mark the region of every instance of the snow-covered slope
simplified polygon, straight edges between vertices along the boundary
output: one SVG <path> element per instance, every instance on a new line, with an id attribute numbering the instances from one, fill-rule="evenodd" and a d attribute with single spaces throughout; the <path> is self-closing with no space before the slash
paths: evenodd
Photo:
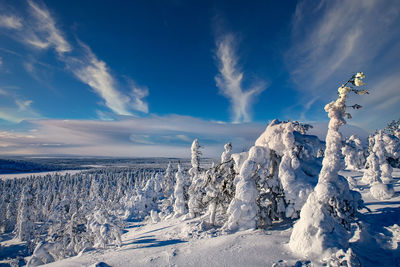
<path id="1" fill-rule="evenodd" d="M 290 230 L 283 226 L 279 229 L 273 231 L 249 230 L 232 234 L 213 237 L 211 232 L 202 238 L 193 237 L 189 231 L 195 225 L 200 226 L 199 220 L 193 220 L 182 222 L 178 218 L 160 223 L 143 225 L 139 223 L 132 223 L 123 238 L 124 245 L 120 248 L 100 251 L 90 251 L 75 257 L 50 264 L 47 266 L 89 266 L 96 263 L 103 262 L 111 266 L 270 266 L 281 259 L 288 259 L 287 250 L 281 245 L 288 241 Z M 293 264 L 295 259 L 292 259 Z"/>
<path id="2" fill-rule="evenodd" d="M 277 224 L 266 230 L 253 230 L 239 231 L 233 234 L 222 233 L 210 227 L 199 218 L 182 222 L 179 218 L 156 223 L 131 222 L 125 230 L 122 247 L 87 251 L 78 256 L 49 264 L 48 266 L 96 266 L 274 266 L 321 266 L 322 262 L 317 262 L 312 259 L 302 259 L 292 254 L 287 246 L 292 229 L 292 222 Z M 369 194 L 369 185 L 363 184 L 361 180 L 363 173 L 358 171 L 342 171 L 341 176 L 350 177 L 357 184 L 355 189 L 361 193 L 368 209 L 362 210 L 360 227 L 354 227 L 354 234 L 350 242 L 350 246 L 361 261 L 362 266 L 400 266 L 400 230 L 399 226 L 400 222 L 400 169 L 394 169 L 394 186 L 396 193 L 392 199 L 385 201 L 377 201 Z"/>

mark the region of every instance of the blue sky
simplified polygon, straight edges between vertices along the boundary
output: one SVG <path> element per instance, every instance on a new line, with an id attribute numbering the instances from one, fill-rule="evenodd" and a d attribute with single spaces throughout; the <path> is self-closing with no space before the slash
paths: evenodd
<path id="1" fill-rule="evenodd" d="M 214 156 L 221 152 L 225 142 L 232 141 L 237 152 L 251 145 L 272 118 L 297 120 L 317 124 L 315 133 L 322 135 L 327 117 L 323 109 L 324 105 L 336 97 L 337 87 L 355 72 L 362 71 L 368 76 L 366 80 L 370 95 L 350 98 L 349 102 L 364 105 L 363 110 L 351 111 L 353 130 L 361 135 L 382 127 L 392 120 L 400 118 L 400 7 L 396 0 L 374 1 L 281 1 L 185 1 L 12 1 L 0 0 L 0 153 L 7 155 L 18 154 L 28 155 L 51 154 L 122 156 L 185 156 L 192 139 L 198 137 L 207 155 Z"/>

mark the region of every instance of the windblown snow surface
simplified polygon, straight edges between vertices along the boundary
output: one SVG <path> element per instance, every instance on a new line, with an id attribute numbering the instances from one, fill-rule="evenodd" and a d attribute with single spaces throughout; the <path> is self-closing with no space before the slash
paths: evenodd
<path id="1" fill-rule="evenodd" d="M 321 262 L 308 258 L 300 258 L 291 253 L 287 245 L 292 231 L 293 221 L 275 224 L 268 229 L 239 231 L 232 233 L 222 233 L 206 224 L 202 218 L 183 221 L 179 218 L 156 223 L 144 222 L 129 222 L 122 237 L 123 245 L 119 248 L 112 247 L 84 252 L 77 256 L 49 264 L 48 266 L 171 266 L 322 266 Z M 354 226 L 354 234 L 350 242 L 351 247 L 360 260 L 362 266 L 400 266 L 400 169 L 395 169 L 393 174 L 394 180 L 395 196 L 389 200 L 378 201 L 371 197 L 368 184 L 363 184 L 361 180 L 363 173 L 358 171 L 341 171 L 342 175 L 348 178 L 354 189 L 361 193 L 368 209 L 362 209 L 359 226 Z"/>

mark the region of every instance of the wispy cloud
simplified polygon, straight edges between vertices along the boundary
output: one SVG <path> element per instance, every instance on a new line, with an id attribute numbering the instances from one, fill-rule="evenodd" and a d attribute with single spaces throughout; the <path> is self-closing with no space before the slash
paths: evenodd
<path id="1" fill-rule="evenodd" d="M 143 87 L 133 86 L 133 81 L 126 85 L 126 93 L 123 92 L 118 85 L 118 81 L 111 73 L 110 69 L 105 62 L 97 57 L 93 52 L 89 46 L 80 41 L 77 41 L 78 45 L 74 48 L 67 40 L 64 33 L 58 27 L 56 21 L 44 3 L 39 3 L 29 0 L 28 7 L 31 16 L 27 18 L 27 25 L 21 25 L 12 29 L 19 29 L 14 38 L 23 43 L 31 47 L 42 50 L 49 49 L 54 49 L 57 53 L 57 59 L 65 63 L 68 70 L 72 72 L 74 76 L 82 82 L 86 84 L 98 95 L 104 100 L 104 105 L 118 115 L 134 115 L 136 111 L 148 113 L 148 105 L 144 98 L 149 94 L 148 88 Z M 24 60 L 23 66 L 35 79 L 40 80 L 40 77 L 36 75 L 32 59 L 29 61 Z M 13 21 L 17 21 L 17 17 L 13 17 L 7 16 L 7 18 L 14 18 Z M 11 21 L 11 19 L 3 20 L 6 21 Z"/>
<path id="2" fill-rule="evenodd" d="M 17 105 L 20 111 L 25 111 L 29 110 L 31 105 L 34 102 L 31 100 L 23 100 L 25 101 L 18 99 L 16 99 L 15 102 Z"/>
<path id="3" fill-rule="evenodd" d="M 310 109 L 315 102 L 317 101 L 318 97 L 315 97 L 313 98 L 307 102 L 306 103 L 304 106 L 304 110 L 302 111 L 300 115 L 300 119 L 301 121 L 305 121 L 306 119 L 306 114 Z"/>
<path id="4" fill-rule="evenodd" d="M 22 28 L 22 20 L 19 18 L 15 16 L 11 15 L 0 15 L 0 27 L 6 28 L 9 29 L 18 29 Z"/>
<path id="5" fill-rule="evenodd" d="M 219 73 L 215 78 L 216 82 L 221 94 L 228 98 L 231 103 L 233 122 L 249 122 L 251 119 L 251 106 L 257 96 L 266 89 L 266 85 L 264 83 L 260 82 L 252 86 L 246 90 L 243 89 L 243 73 L 238 65 L 238 60 L 235 51 L 235 37 L 231 34 L 227 34 L 217 41 L 217 50 L 216 57 L 217 55 Z"/>
<path id="6" fill-rule="evenodd" d="M 149 91 L 147 87 L 140 87 L 133 82 L 134 81 L 129 80 L 129 83 L 132 90 L 130 95 L 132 102 L 132 107 L 136 110 L 140 111 L 144 113 L 148 113 L 149 112 L 148 103 L 143 99 L 145 98 L 149 95 Z"/>
<path id="7" fill-rule="evenodd" d="M 36 19 L 35 33 L 32 32 L 31 36 L 25 41 L 39 48 L 46 48 L 49 46 L 53 46 L 57 52 L 61 54 L 66 52 L 70 52 L 72 49 L 71 45 L 66 41 L 61 32 L 56 26 L 55 22 L 47 8 L 44 6 L 41 7 L 36 3 L 32 1 L 28 1 L 31 12 Z M 39 36 L 35 34 L 39 34 Z"/>
<path id="8" fill-rule="evenodd" d="M 398 29 L 400 25 L 400 7 L 397 0 L 377 1 L 354 1 L 350 0 L 336 1 L 325 1 L 303 0 L 298 3 L 292 24 L 292 46 L 286 57 L 288 67 L 296 87 L 304 95 L 303 103 L 318 96 L 321 104 L 334 98 L 336 94 L 336 88 L 346 79 L 355 72 L 362 71 L 367 74 L 367 84 L 371 91 L 371 95 L 363 97 L 360 101 L 365 101 L 377 103 L 388 100 L 391 94 L 385 94 L 378 88 L 380 80 L 391 81 L 393 87 L 395 82 L 394 78 L 400 75 L 400 63 L 399 58 L 400 50 Z M 365 111 L 358 112 L 353 121 L 358 124 L 368 116 L 375 121 L 382 121 L 382 113 L 373 113 L 367 110 L 368 106 L 365 106 Z M 398 117 L 400 111 L 392 104 L 386 107 L 387 110 L 395 108 Z"/>
<path id="9" fill-rule="evenodd" d="M 116 88 L 116 82 L 110 73 L 108 68 L 105 62 L 98 59 L 87 45 L 81 44 L 85 52 L 83 58 L 76 59 L 74 58 L 65 60 L 69 68 L 79 80 L 88 85 L 100 96 L 105 100 L 105 105 L 117 114 L 124 115 L 132 115 L 129 109 L 130 98 L 120 93 Z"/>
<path id="10" fill-rule="evenodd" d="M 34 102 L 28 99 L 28 100 L 24 98 L 8 92 L 0 88 L 0 94 L 2 97 L 2 103 L 0 109 L 0 120 L 3 120 L 14 123 L 18 123 L 24 120 L 29 119 L 38 119 L 43 117 L 30 105 Z"/>

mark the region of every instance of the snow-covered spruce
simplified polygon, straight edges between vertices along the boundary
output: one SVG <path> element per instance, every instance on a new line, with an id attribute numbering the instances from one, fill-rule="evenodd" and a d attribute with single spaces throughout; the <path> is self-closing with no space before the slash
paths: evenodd
<path id="1" fill-rule="evenodd" d="M 365 164 L 365 153 L 360 139 L 354 135 L 353 135 L 346 139 L 346 140 L 345 144 L 342 149 L 342 153 L 345 157 L 345 164 L 347 169 L 354 170 L 358 170 L 363 168 Z"/>
<path id="2" fill-rule="evenodd" d="M 284 198 L 286 207 L 284 208 L 285 216 L 291 218 L 297 218 L 300 210 L 306 201 L 309 194 L 317 182 L 317 177 L 320 170 L 320 161 L 317 157 L 318 151 L 323 148 L 323 145 L 316 136 L 312 136 L 304 134 L 304 126 L 296 121 L 292 122 L 282 122 L 275 120 L 268 125 L 266 130 L 257 140 L 255 144 L 258 146 L 267 147 L 271 152 L 271 165 L 267 167 L 269 173 L 266 175 L 270 177 L 269 184 L 274 184 L 274 186 L 266 184 L 265 188 L 269 188 L 273 187 L 272 191 L 274 191 L 276 195 L 280 195 L 284 194 Z M 274 175 L 278 176 L 276 180 L 272 179 Z M 280 191 L 279 187 L 283 188 L 283 192 Z"/>
<path id="3" fill-rule="evenodd" d="M 208 207 L 209 221 L 210 225 L 219 224 L 226 221 L 226 211 L 235 193 L 234 181 L 236 174 L 234 167 L 234 162 L 231 156 L 232 146 L 230 142 L 224 146 L 225 150 L 221 156 L 221 163 L 213 166 L 206 172 L 205 177 L 204 186 L 206 194 L 202 201 L 203 201 L 203 206 Z"/>
<path id="4" fill-rule="evenodd" d="M 303 256 L 328 257 L 341 249 L 347 250 L 348 244 L 350 223 L 355 220 L 356 213 L 362 204 L 361 195 L 357 192 L 350 190 L 347 180 L 338 174 L 340 167 L 340 154 L 342 146 L 342 136 L 338 129 L 346 123 L 344 116 L 351 117 L 346 111 L 346 100 L 348 93 L 352 91 L 361 95 L 368 92 L 365 90 L 357 90 L 348 84 L 352 84 L 356 86 L 363 85 L 362 79 L 365 77 L 363 73 L 357 73 L 346 83 L 338 88 L 339 96 L 337 100 L 326 105 L 325 109 L 330 119 L 326 141 L 326 146 L 325 155 L 317 186 L 309 196 L 306 203 L 301 209 L 300 218 L 294 226 L 290 239 L 289 246 L 296 253 Z"/>
<path id="5" fill-rule="evenodd" d="M 190 181 L 190 185 L 188 190 L 188 194 L 189 198 L 188 201 L 188 211 L 187 218 L 193 218 L 199 216 L 203 209 L 202 203 L 202 199 L 204 194 L 203 181 L 203 174 L 200 168 L 200 159 L 201 153 L 199 144 L 198 139 L 195 139 L 192 144 L 191 149 L 191 160 L 192 168 L 189 169 Z"/>
<path id="6" fill-rule="evenodd" d="M 22 193 L 21 198 L 18 209 L 17 228 L 17 235 L 20 240 L 28 242 L 28 247 L 31 241 L 35 238 L 35 219 L 32 211 L 34 208 L 33 202 L 34 202 L 33 198 L 32 189 L 28 185 L 24 185 Z"/>
<path id="7" fill-rule="evenodd" d="M 163 190 L 165 198 L 169 198 L 173 195 L 175 183 L 175 181 L 172 167 L 170 162 L 169 162 L 165 171 L 163 182 Z"/>
<path id="8" fill-rule="evenodd" d="M 173 207 L 175 199 L 174 197 L 174 193 L 175 181 L 174 174 L 171 163 L 169 162 L 163 176 L 162 186 L 163 190 L 163 196 L 161 202 L 162 203 L 159 203 L 158 207 L 160 211 L 157 215 L 158 219 L 161 220 L 168 219 L 172 217 L 173 215 Z M 151 216 L 153 221 L 154 221 L 152 216 Z M 154 214 L 155 210 L 153 213 Z"/>
<path id="9" fill-rule="evenodd" d="M 186 214 L 187 211 L 185 203 L 185 191 L 184 193 L 186 182 L 187 184 L 187 179 L 184 173 L 180 164 L 178 164 L 178 169 L 175 175 L 176 181 L 174 193 L 175 202 L 174 203 L 173 209 L 174 213 L 173 217 L 177 218 L 185 214 Z"/>
<path id="10" fill-rule="evenodd" d="M 148 180 L 160 180 L 160 175 L 156 175 L 153 170 L 135 169 L 124 170 L 112 169 L 102 169 L 89 172 L 84 172 L 72 175 L 67 174 L 61 175 L 57 174 L 16 179 L 0 180 L 0 196 L 7 196 L 8 201 L 0 205 L 6 207 L 6 212 L 1 219 L 0 224 L 5 232 L 11 234 L 15 229 L 16 237 L 27 243 L 29 252 L 35 251 L 29 266 L 33 266 L 76 255 L 81 251 L 93 247 L 106 247 L 120 244 L 120 230 L 123 226 L 122 219 L 134 218 L 141 219 L 149 215 L 152 208 L 157 208 L 152 199 L 146 197 L 136 198 L 144 192 L 148 192 L 150 196 L 161 191 L 153 184 L 153 194 L 148 191 L 150 185 L 144 190 Z"/>
<path id="11" fill-rule="evenodd" d="M 390 135 L 392 135 L 400 139 L 400 119 L 396 120 L 394 120 L 387 125 L 384 130 L 384 132 Z"/>
<path id="12" fill-rule="evenodd" d="M 224 229 L 231 230 L 238 230 L 251 229 L 256 227 L 256 218 L 259 210 L 256 202 L 258 194 L 258 192 L 255 181 L 255 177 L 260 165 L 267 165 L 269 158 L 269 151 L 267 148 L 256 146 L 252 146 L 249 151 L 249 156 L 241 168 L 237 180 L 235 192 L 235 196 L 229 206 L 227 211 L 229 215 L 228 221 L 224 224 Z"/>
<path id="13" fill-rule="evenodd" d="M 392 185 L 390 184 L 392 180 L 392 168 L 389 163 L 387 159 L 390 157 L 394 158 L 398 157 L 398 148 L 399 144 L 396 141 L 397 137 L 387 135 L 383 131 L 379 131 L 375 136 L 371 138 L 371 147 L 370 154 L 367 159 L 368 169 L 364 173 L 362 180 L 365 183 L 371 185 L 370 190 L 371 195 L 376 199 L 381 200 L 387 199 L 391 198 L 394 194 L 394 190 Z"/>
<path id="14" fill-rule="evenodd" d="M 299 212 L 316 182 L 320 168 L 319 161 L 316 156 L 318 152 L 322 147 L 322 143 L 314 136 L 305 135 L 305 128 L 299 122 L 281 122 L 274 119 L 267 127 L 265 131 L 257 140 L 254 147 L 247 153 L 235 154 L 231 156 L 235 161 L 235 169 L 240 171 L 234 182 L 236 189 L 235 196 L 228 209 L 229 218 L 224 227 L 230 230 L 269 226 L 275 221 L 283 220 L 285 216 L 294 218 L 298 217 Z M 244 195 L 243 191 L 249 189 L 252 193 L 255 186 L 256 190 L 252 196 Z M 250 223 L 247 217 L 251 217 L 254 221 Z M 252 217 L 255 212 L 256 216 Z"/>

